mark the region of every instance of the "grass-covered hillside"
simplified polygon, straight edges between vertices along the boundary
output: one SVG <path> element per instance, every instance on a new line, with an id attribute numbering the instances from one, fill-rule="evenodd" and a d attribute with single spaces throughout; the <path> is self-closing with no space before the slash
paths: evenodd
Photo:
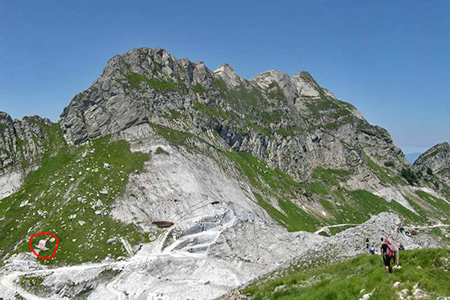
<path id="1" fill-rule="evenodd" d="M 114 199 L 123 194 L 131 172 L 142 171 L 145 161 L 149 159 L 149 154 L 132 153 L 126 141 L 111 141 L 108 136 L 93 141 L 84 146 L 74 147 L 63 146 L 56 155 L 44 157 L 42 164 L 37 170 L 29 173 L 21 189 L 0 202 L 0 257 L 4 258 L 12 253 L 29 252 L 28 240 L 31 236 L 40 232 L 53 232 L 59 239 L 60 243 L 58 251 L 52 260 L 39 260 L 46 264 L 71 264 L 104 259 L 108 254 L 114 258 L 126 254 L 124 247 L 120 242 L 107 244 L 107 240 L 114 237 L 124 237 L 132 244 L 145 240 L 146 236 L 136 226 L 126 225 L 110 218 L 109 213 Z M 53 249 L 40 252 L 41 256 L 50 256 Z M 32 244 L 37 244 L 39 238 L 35 238 Z"/>
<path id="2" fill-rule="evenodd" d="M 269 214 L 275 220 L 290 231 L 304 230 L 309 231 L 315 231 L 321 226 L 346 223 L 359 224 L 368 220 L 371 216 L 384 212 L 393 212 L 399 215 L 406 224 L 423 225 L 433 223 L 432 218 L 437 218 L 441 221 L 449 221 L 450 211 L 450 203 L 419 190 L 413 197 L 407 199 L 410 205 L 414 208 L 415 212 L 408 209 L 396 201 L 389 201 L 364 190 L 357 190 L 351 191 L 340 187 L 340 183 L 344 181 L 352 175 L 350 171 L 326 169 L 319 167 L 314 170 L 312 182 L 306 183 L 298 183 L 287 174 L 278 169 L 272 169 L 262 161 L 247 153 L 235 152 L 226 152 L 226 156 L 235 162 L 240 168 L 245 176 L 251 184 L 253 192 L 259 203 Z M 303 202 L 307 198 L 314 201 Z M 343 226 L 341 230 L 347 229 Z"/>
<path id="3" fill-rule="evenodd" d="M 450 297 L 450 250 L 431 250 L 400 251 L 400 261 L 401 269 L 394 269 L 392 274 L 387 275 L 380 255 L 362 255 L 348 261 L 315 269 L 295 269 L 284 276 L 273 280 L 255 282 L 242 291 L 251 295 L 253 299 L 306 299 L 310 300 L 337 299 L 360 299 L 363 295 L 372 293 L 370 300 L 382 299 L 386 300 L 393 299 L 405 299 L 413 293 L 424 296 L 420 299 L 436 299 L 436 297 Z"/>

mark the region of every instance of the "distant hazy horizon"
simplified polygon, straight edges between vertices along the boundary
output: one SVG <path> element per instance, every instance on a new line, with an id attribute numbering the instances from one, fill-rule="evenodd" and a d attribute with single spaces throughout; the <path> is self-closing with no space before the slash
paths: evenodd
<path id="1" fill-rule="evenodd" d="M 311 73 L 320 85 L 331 90 L 338 98 L 354 104 L 370 123 L 384 127 L 391 133 L 395 144 L 401 147 L 405 153 L 423 152 L 435 144 L 450 140 L 450 67 L 449 39 L 450 21 L 447 15 L 450 10 L 450 1 L 383 1 L 371 2 L 350 0 L 342 2 L 328 0 L 316 1 L 286 2 L 259 1 L 257 5 L 239 1 L 216 2 L 204 1 L 189 2 L 169 1 L 134 1 L 133 5 L 124 1 L 91 1 L 63 2 L 50 0 L 43 2 L 13 1 L 3 3 L 0 14 L 0 111 L 4 111 L 16 118 L 35 114 L 57 121 L 63 109 L 76 94 L 88 88 L 100 74 L 107 61 L 113 56 L 138 47 L 162 47 L 178 58 L 186 57 L 194 61 L 204 61 L 211 70 L 223 63 L 229 63 L 243 78 L 251 78 L 264 71 L 274 69 L 290 74 L 305 70 Z"/>

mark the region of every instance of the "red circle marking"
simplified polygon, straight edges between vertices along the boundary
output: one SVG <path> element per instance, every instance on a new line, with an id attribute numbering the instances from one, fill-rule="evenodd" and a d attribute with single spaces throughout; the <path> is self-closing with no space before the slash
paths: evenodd
<path id="1" fill-rule="evenodd" d="M 53 258 L 56 253 L 57 250 L 59 246 L 59 240 L 53 233 L 47 232 L 42 232 L 40 233 L 35 234 L 30 238 L 29 242 L 29 246 L 31 250 L 34 254 L 40 258 L 45 259 L 49 259 Z M 57 244 L 56 243 L 56 247 L 52 255 L 48 257 L 45 257 L 40 255 L 35 252 L 32 246 L 32 239 L 37 236 L 39 236 L 40 235 L 49 235 L 53 236 L 56 240 Z"/>

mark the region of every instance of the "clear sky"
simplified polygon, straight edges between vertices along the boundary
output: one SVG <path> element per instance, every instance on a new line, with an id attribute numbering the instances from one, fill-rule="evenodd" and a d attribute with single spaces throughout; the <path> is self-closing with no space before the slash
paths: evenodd
<path id="1" fill-rule="evenodd" d="M 0 111 L 6 111 L 15 118 L 37 114 L 57 121 L 62 110 L 76 94 L 89 87 L 112 56 L 137 47 L 163 47 L 178 58 L 186 57 L 195 61 L 204 61 L 212 70 L 227 61 L 243 78 L 251 78 L 263 71 L 275 69 L 291 74 L 307 69 L 323 87 L 331 89 L 338 98 L 352 102 L 371 123 L 385 127 L 406 153 L 422 151 L 437 143 L 450 140 L 450 1 L 391 1 L 334 0 L 220 1 L 116 1 L 112 0 L 42 1 L 0 1 Z"/>

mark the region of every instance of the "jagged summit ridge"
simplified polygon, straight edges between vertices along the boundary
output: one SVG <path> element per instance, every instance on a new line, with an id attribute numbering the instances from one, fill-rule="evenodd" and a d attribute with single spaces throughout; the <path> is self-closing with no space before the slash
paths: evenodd
<path id="1" fill-rule="evenodd" d="M 149 49 L 151 48 L 137 48 L 129 51 L 122 55 L 117 55 L 109 60 L 99 79 L 94 82 L 94 86 L 98 80 L 105 81 L 111 77 L 120 79 L 124 74 L 133 73 L 137 73 L 145 76 L 149 78 L 172 79 L 175 84 L 177 79 L 181 79 L 186 84 L 195 84 L 200 82 L 207 75 L 204 73 L 208 72 L 209 77 L 212 77 L 212 72 L 206 68 L 203 62 L 193 62 L 185 58 L 178 59 L 170 54 L 165 50 L 161 48 Z"/>
<path id="2" fill-rule="evenodd" d="M 304 97 L 311 97 L 320 98 L 320 87 L 310 74 L 305 71 L 299 72 L 292 77 L 287 74 L 280 71 L 275 70 L 271 70 L 261 73 L 254 77 L 252 81 L 256 82 L 260 87 L 265 88 L 269 88 L 274 82 L 278 84 L 281 89 L 285 91 L 287 98 Z"/>
<path id="3" fill-rule="evenodd" d="M 12 124 L 15 122 L 20 122 L 29 121 L 40 122 L 50 125 L 54 123 L 49 120 L 51 119 L 46 118 L 36 115 L 28 116 L 24 116 L 21 120 L 17 119 L 13 119 L 12 116 L 5 112 L 0 111 L 0 123 L 7 124 Z"/>
<path id="4" fill-rule="evenodd" d="M 114 57 L 107 64 L 101 75 L 89 89 L 77 95 L 62 112 L 60 124 L 68 144 L 80 144 L 92 139 L 121 131 L 132 126 L 149 122 L 196 134 L 216 145 L 207 131 L 215 132 L 235 151 L 248 152 L 265 161 L 272 167 L 279 167 L 296 178 L 309 177 L 313 169 L 320 164 L 336 169 L 354 167 L 366 160 L 363 151 L 379 165 L 391 160 L 399 165 L 408 165 L 405 156 L 393 143 L 387 131 L 371 126 L 351 104 L 339 100 L 329 91 L 323 88 L 306 72 L 299 72 L 293 76 L 277 71 L 264 72 L 249 80 L 241 78 L 227 63 L 212 72 L 201 62 L 194 63 L 185 58 L 177 59 L 163 49 L 138 48 Z"/>

